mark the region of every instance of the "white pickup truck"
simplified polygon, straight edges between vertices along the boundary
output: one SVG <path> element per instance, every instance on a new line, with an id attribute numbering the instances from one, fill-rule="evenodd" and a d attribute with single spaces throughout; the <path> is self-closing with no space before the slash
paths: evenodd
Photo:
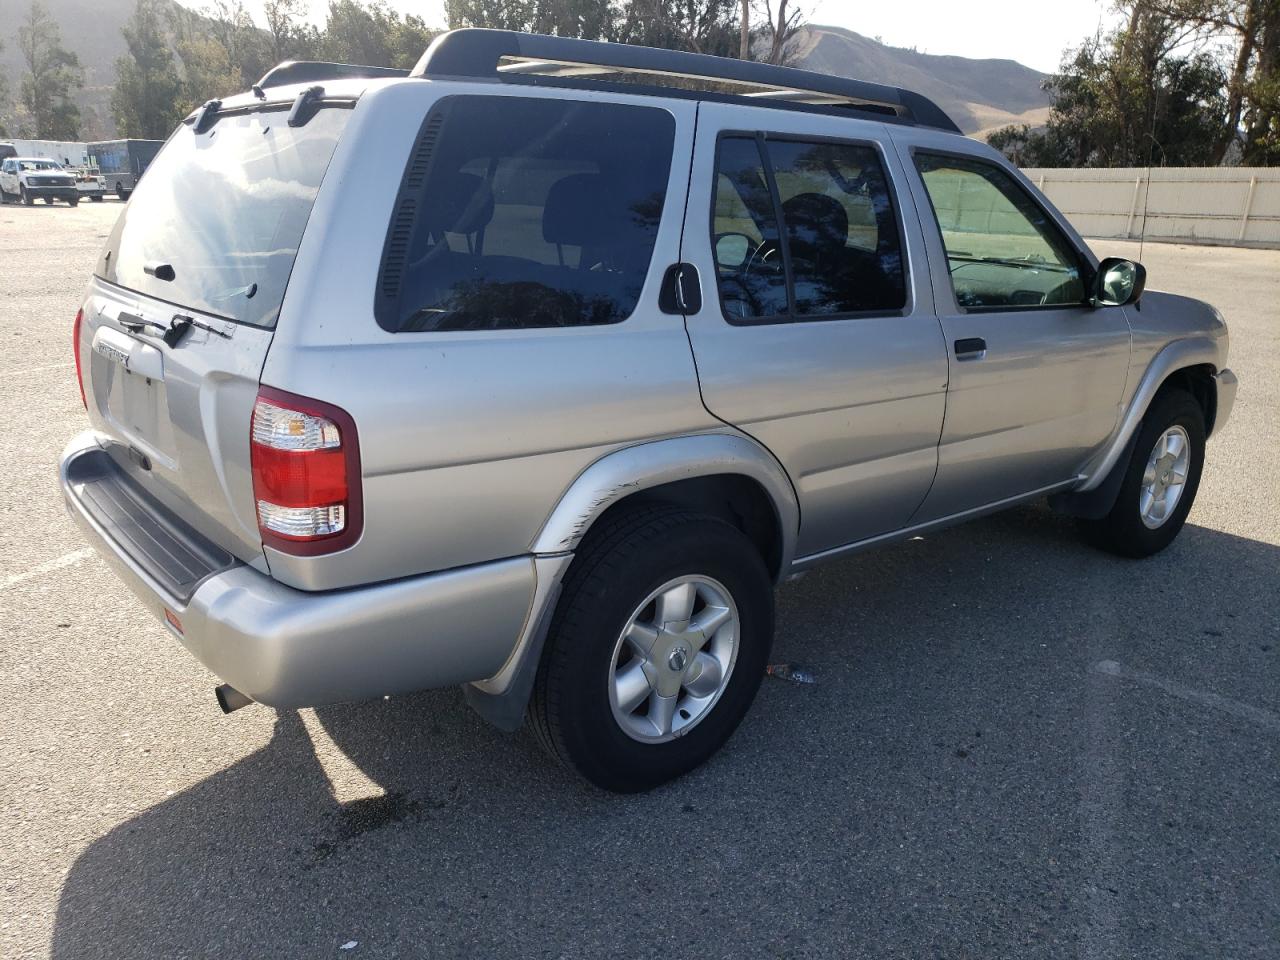
<path id="1" fill-rule="evenodd" d="M 78 205 L 80 195 L 74 176 L 55 161 L 39 158 L 11 157 L 0 163 L 0 202 L 18 200 L 27 205 L 31 205 L 39 198 L 50 204 L 55 200 L 64 200 L 72 206 Z"/>

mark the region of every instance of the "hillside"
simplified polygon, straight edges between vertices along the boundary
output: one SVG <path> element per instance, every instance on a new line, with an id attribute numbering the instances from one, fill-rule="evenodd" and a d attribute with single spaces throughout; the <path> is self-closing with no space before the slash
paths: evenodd
<path id="1" fill-rule="evenodd" d="M 913 89 L 937 101 L 966 133 L 973 134 L 1012 122 L 1044 123 L 1049 101 L 1039 87 L 1044 75 L 1011 60 L 977 60 L 954 56 L 937 56 L 889 46 L 842 28 L 816 26 L 807 28 L 800 38 L 798 66 L 828 74 L 854 77 Z M 65 45 L 79 55 L 87 76 L 81 105 L 84 116 L 83 136 L 88 140 L 114 135 L 109 106 L 115 60 L 126 51 L 120 29 L 132 13 L 135 0 L 43 0 L 60 26 Z M 11 91 L 16 92 L 22 68 L 15 35 L 18 17 L 5 17 L 0 38 L 6 47 L 0 53 L 0 69 L 9 77 Z M 10 0 L 21 9 L 25 0 Z"/>
<path id="2" fill-rule="evenodd" d="M 983 60 L 918 53 L 908 49 L 891 47 L 843 28 L 815 26 L 805 29 L 799 40 L 799 58 L 796 65 L 814 71 L 909 88 L 936 101 L 968 135 L 1011 123 L 1041 124 L 1047 119 L 1049 100 L 1040 87 L 1044 74 L 1011 60 Z"/>

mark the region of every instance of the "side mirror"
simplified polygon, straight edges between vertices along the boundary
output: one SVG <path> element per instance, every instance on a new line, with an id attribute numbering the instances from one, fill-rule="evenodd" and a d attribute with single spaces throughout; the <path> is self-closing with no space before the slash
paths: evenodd
<path id="1" fill-rule="evenodd" d="M 732 269 L 741 268 L 747 261 L 753 246 L 752 242 L 748 236 L 738 233 L 726 233 L 718 236 L 715 242 L 715 257 L 717 266 Z"/>
<path id="2" fill-rule="evenodd" d="M 1120 258 L 1111 257 L 1101 261 L 1095 274 L 1089 301 L 1093 307 L 1112 306 L 1121 306 L 1138 302 L 1145 288 L 1146 270 L 1140 263 Z"/>

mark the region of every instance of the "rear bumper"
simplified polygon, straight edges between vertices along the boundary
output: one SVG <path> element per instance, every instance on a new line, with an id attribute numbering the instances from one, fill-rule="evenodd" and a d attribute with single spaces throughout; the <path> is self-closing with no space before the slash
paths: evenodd
<path id="1" fill-rule="evenodd" d="M 194 580 L 173 580 L 157 572 L 153 539 L 183 535 L 183 522 L 122 480 L 118 490 L 100 485 L 113 483 L 110 464 L 83 458 L 108 458 L 98 436 L 92 430 L 74 439 L 61 456 L 60 477 L 67 509 L 90 543 L 141 602 L 194 655 L 215 674 L 255 700 L 276 707 L 293 708 L 486 680 L 500 673 L 516 649 L 529 616 L 537 582 L 533 557 L 522 557 L 352 589 L 314 593 L 295 590 L 234 559 Z M 104 501 L 112 505 L 107 516 L 101 506 Z"/>
<path id="2" fill-rule="evenodd" d="M 1213 427 L 1213 432 L 1218 432 L 1228 420 L 1234 406 L 1238 385 L 1238 379 L 1230 369 L 1222 369 L 1215 377 L 1217 392 L 1217 399 Z"/>

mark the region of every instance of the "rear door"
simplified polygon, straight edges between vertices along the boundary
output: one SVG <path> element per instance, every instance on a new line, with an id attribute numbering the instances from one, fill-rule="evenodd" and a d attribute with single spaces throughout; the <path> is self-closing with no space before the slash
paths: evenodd
<path id="1" fill-rule="evenodd" d="M 172 136 L 117 222 L 100 257 L 82 315 L 78 345 L 90 418 L 114 459 L 145 488 L 209 538 L 242 559 L 262 561 L 249 462 L 249 426 L 260 375 L 297 250 L 319 186 L 351 109 L 325 105 L 303 126 L 287 126 L 288 103 L 223 116 L 202 134 L 185 125 Z"/>
<path id="2" fill-rule="evenodd" d="M 1093 265 L 1084 247 L 1004 164 L 978 144 L 921 130 L 902 130 L 893 134 L 901 145 L 937 277 L 935 293 L 949 353 L 950 385 L 936 482 L 916 521 L 924 522 L 1071 482 L 1094 451 L 1110 436 L 1118 417 L 1130 358 L 1130 332 L 1123 307 L 1093 309 L 1084 303 Z"/>
<path id="3" fill-rule="evenodd" d="M 704 296 L 701 310 L 687 318 L 705 404 L 711 412 L 755 437 L 778 457 L 795 483 L 801 509 L 800 558 L 901 528 L 923 502 L 933 480 L 945 400 L 947 364 L 942 334 L 934 311 L 927 266 L 908 192 L 898 187 L 903 174 L 880 123 L 705 102 L 701 106 L 682 257 L 699 269 Z"/>

